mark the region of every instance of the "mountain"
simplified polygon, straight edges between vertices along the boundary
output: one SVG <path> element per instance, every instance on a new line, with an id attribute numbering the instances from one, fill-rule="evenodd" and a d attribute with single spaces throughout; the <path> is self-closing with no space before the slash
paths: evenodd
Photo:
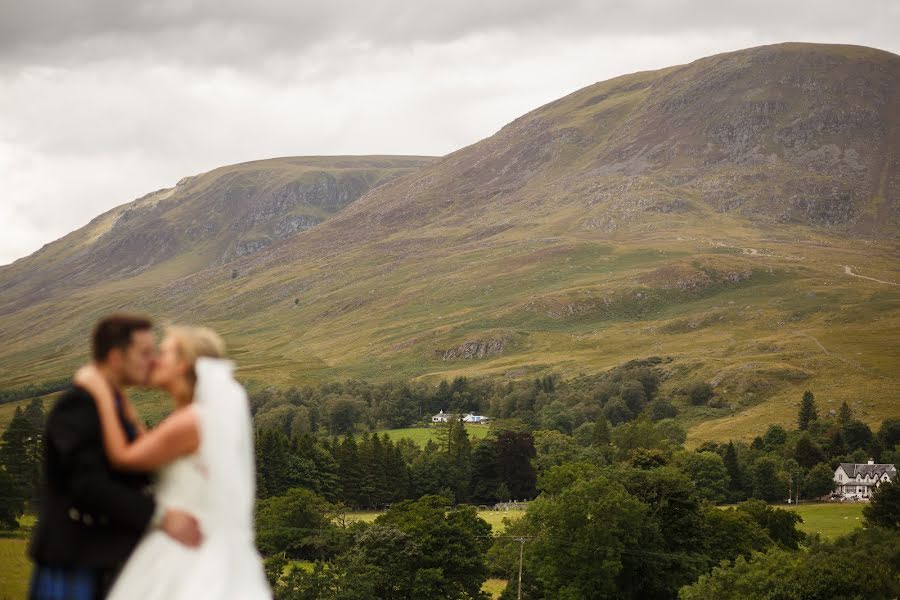
<path id="1" fill-rule="evenodd" d="M 514 378 L 599 371 L 628 360 L 655 355 L 667 357 L 667 395 L 694 380 L 712 382 L 721 408 L 685 408 L 681 417 L 697 440 L 751 435 L 767 422 L 791 422 L 803 389 L 814 390 L 824 413 L 847 400 L 858 416 L 873 423 L 897 415 L 900 299 L 897 255 L 900 212 L 900 56 L 864 47 L 785 43 L 728 53 L 661 70 L 631 74 L 589 86 L 514 120 L 489 138 L 403 174 L 334 209 L 330 217 L 278 241 L 283 215 L 260 224 L 245 213 L 224 211 L 223 195 L 180 194 L 182 215 L 152 194 L 0 271 L 1 386 L 61 375 L 83 358 L 86 334 L 97 315 L 114 308 L 146 311 L 166 319 L 208 323 L 224 333 L 245 378 L 284 384 L 331 378 L 446 377 L 483 374 Z M 140 225 L 91 249 L 134 207 Z M 304 202 L 290 218 L 312 216 Z"/>

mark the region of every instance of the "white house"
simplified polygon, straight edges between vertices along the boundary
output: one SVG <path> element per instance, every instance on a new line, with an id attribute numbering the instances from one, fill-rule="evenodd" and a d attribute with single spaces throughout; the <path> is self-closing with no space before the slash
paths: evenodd
<path id="1" fill-rule="evenodd" d="M 463 422 L 468 423 L 472 423 L 476 424 L 488 422 L 489 418 L 485 416 L 477 415 L 469 413 L 462 418 Z"/>
<path id="2" fill-rule="evenodd" d="M 877 487 L 886 481 L 897 482 L 897 471 L 894 464 L 875 464 L 873 460 L 869 460 L 867 464 L 841 463 L 836 470 L 834 476 L 835 488 L 837 492 L 854 495 L 868 499 Z"/>
<path id="3" fill-rule="evenodd" d="M 469 413 L 463 416 L 451 413 L 446 413 L 442 410 L 437 414 L 433 415 L 431 419 L 432 423 L 445 423 L 452 419 L 460 419 L 465 423 L 471 423 L 475 424 L 486 423 L 489 419 L 488 417 Z"/>

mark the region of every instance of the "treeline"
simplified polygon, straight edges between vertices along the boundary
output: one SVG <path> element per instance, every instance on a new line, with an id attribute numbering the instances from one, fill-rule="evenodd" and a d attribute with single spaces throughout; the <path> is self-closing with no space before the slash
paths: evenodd
<path id="1" fill-rule="evenodd" d="M 66 389 L 71 383 L 71 378 L 62 378 L 36 383 L 31 383 L 16 387 L 10 388 L 0 389 L 0 404 L 31 398 L 35 398 Z"/>
<path id="2" fill-rule="evenodd" d="M 366 433 L 328 440 L 309 434 L 289 438 L 280 430 L 261 430 L 258 439 L 261 497 L 258 515 L 258 540 L 276 596 L 281 600 L 381 598 L 482 598 L 476 590 L 488 576 L 511 581 L 502 598 L 516 598 L 520 555 L 523 567 L 523 599 L 587 598 L 772 598 L 775 584 L 766 577 L 800 578 L 802 585 L 785 587 L 784 599 L 835 598 L 822 590 L 837 590 L 840 597 L 852 598 L 854 562 L 866 553 L 867 598 L 893 598 L 900 592 L 900 583 L 893 574 L 900 563 L 900 486 L 883 484 L 865 511 L 866 529 L 829 544 L 799 531 L 800 515 L 769 505 L 789 498 L 810 499 L 830 492 L 836 462 L 895 461 L 900 422 L 888 419 L 875 433 L 857 420 L 845 405 L 834 418 L 819 417 L 811 392 L 800 401 L 799 429 L 772 428 L 751 443 L 706 444 L 695 450 L 684 450 L 685 432 L 671 417 L 654 421 L 645 408 L 634 419 L 613 425 L 603 410 L 579 426 L 538 429 L 523 420 L 496 420 L 487 439 L 472 441 L 461 423 L 448 423 L 427 447 Z M 523 518 L 507 522 L 503 534 L 483 533 L 488 525 L 463 503 L 481 504 L 507 498 L 532 499 Z M 293 461 L 298 473 L 314 474 L 313 481 L 284 480 L 272 488 L 268 467 Z M 345 522 L 345 510 L 382 505 L 391 505 L 373 524 Z M 313 569 L 284 569 L 290 560 L 313 561 Z M 561 383 L 545 379 L 540 393 L 556 393 Z M 278 448 L 274 462 L 265 447 Z M 737 503 L 730 509 L 715 506 L 723 502 Z M 746 581 L 767 582 L 756 589 Z M 432 555 L 448 561 L 446 569 Z"/>
<path id="3" fill-rule="evenodd" d="M 829 494 L 834 489 L 833 476 L 839 462 L 866 463 L 870 458 L 876 462 L 897 464 L 900 460 L 900 419 L 890 419 L 883 421 L 878 431 L 874 432 L 864 423 L 854 418 L 852 411 L 845 402 L 834 417 L 819 417 L 814 395 L 807 391 L 801 401 L 798 413 L 798 429 L 788 430 L 779 425 L 771 425 L 764 434 L 753 439 L 751 443 L 731 442 L 725 444 L 705 443 L 696 450 L 720 471 L 719 458 L 727 473 L 727 487 L 709 498 L 734 502 L 753 497 L 773 502 L 783 501 L 789 497 L 804 499 L 815 499 Z"/>
<path id="4" fill-rule="evenodd" d="M 354 509 L 380 508 L 402 500 L 417 499 L 426 495 L 439 495 L 455 503 L 493 503 L 498 500 L 529 499 L 535 495 L 536 476 L 531 461 L 535 454 L 534 436 L 520 424 L 500 424 L 487 439 L 472 442 L 462 421 L 452 421 L 436 426 L 436 441 L 430 441 L 423 449 L 407 438 L 393 442 L 388 436 L 365 432 L 360 436 L 349 433 L 341 438 L 319 438 L 307 433 L 288 438 L 281 430 L 259 428 L 256 439 L 257 495 L 262 499 L 280 495 L 292 488 L 301 487 L 316 493 L 331 503 L 338 503 Z"/>
<path id="5" fill-rule="evenodd" d="M 672 398 L 659 398 L 659 387 L 663 377 L 660 366 L 665 360 L 654 357 L 627 363 L 600 375 L 582 376 L 570 381 L 561 381 L 555 374 L 528 381 L 504 381 L 488 378 L 471 379 L 462 377 L 432 385 L 422 382 L 390 382 L 378 384 L 356 380 L 282 389 L 267 388 L 250 391 L 251 408 L 259 427 L 279 429 L 287 436 L 312 433 L 334 436 L 354 431 L 401 428 L 430 422 L 431 416 L 441 411 L 456 413 L 474 412 L 501 419 L 517 419 L 533 429 L 554 429 L 569 434 L 588 431 L 602 414 L 614 426 L 644 416 L 656 421 L 677 416 L 676 403 L 705 404 L 713 397 L 711 387 L 703 382 L 695 382 L 675 391 Z"/>

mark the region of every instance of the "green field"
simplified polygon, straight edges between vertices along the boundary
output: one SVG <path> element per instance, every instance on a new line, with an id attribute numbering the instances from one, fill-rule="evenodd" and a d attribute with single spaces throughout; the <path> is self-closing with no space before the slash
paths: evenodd
<path id="1" fill-rule="evenodd" d="M 437 429 L 433 427 L 412 427 L 378 431 L 377 434 L 387 434 L 394 441 L 401 439 L 410 439 L 421 447 L 425 446 L 429 440 L 434 440 Z M 471 439 L 481 439 L 486 437 L 489 432 L 489 427 L 485 425 L 475 425 L 467 424 L 466 429 Z"/>
<path id="2" fill-rule="evenodd" d="M 525 510 L 496 511 L 492 510 L 479 510 L 477 515 L 490 524 L 494 534 L 502 533 L 505 529 L 504 518 L 508 518 L 514 520 L 523 517 Z M 360 511 L 347 513 L 345 516 L 346 522 L 374 522 L 377 517 L 384 513 L 381 511 Z"/>
<path id="3" fill-rule="evenodd" d="M 821 504 L 803 504 L 791 507 L 782 507 L 797 512 L 802 516 L 804 521 L 798 528 L 807 533 L 819 533 L 823 539 L 833 539 L 848 533 L 862 525 L 862 510 L 866 503 L 823 503 Z"/>

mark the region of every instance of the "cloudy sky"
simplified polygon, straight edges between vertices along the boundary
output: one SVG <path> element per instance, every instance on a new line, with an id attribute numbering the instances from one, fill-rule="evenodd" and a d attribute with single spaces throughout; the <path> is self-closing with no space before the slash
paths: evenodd
<path id="1" fill-rule="evenodd" d="M 740 3 L 699 0 L 457 0 L 439 3 L 426 0 L 334 0 L 311 2 L 287 0 L 0 0 L 0 224 L 0 265 L 12 261 L 81 226 L 101 212 L 154 190 L 174 185 L 181 177 L 235 162 L 286 155 L 385 154 L 441 155 L 488 136 L 521 113 L 589 84 L 622 74 L 682 63 L 711 54 L 774 42 L 797 41 L 862 44 L 900 53 L 900 3 L 895 0 L 758 0 Z"/>

